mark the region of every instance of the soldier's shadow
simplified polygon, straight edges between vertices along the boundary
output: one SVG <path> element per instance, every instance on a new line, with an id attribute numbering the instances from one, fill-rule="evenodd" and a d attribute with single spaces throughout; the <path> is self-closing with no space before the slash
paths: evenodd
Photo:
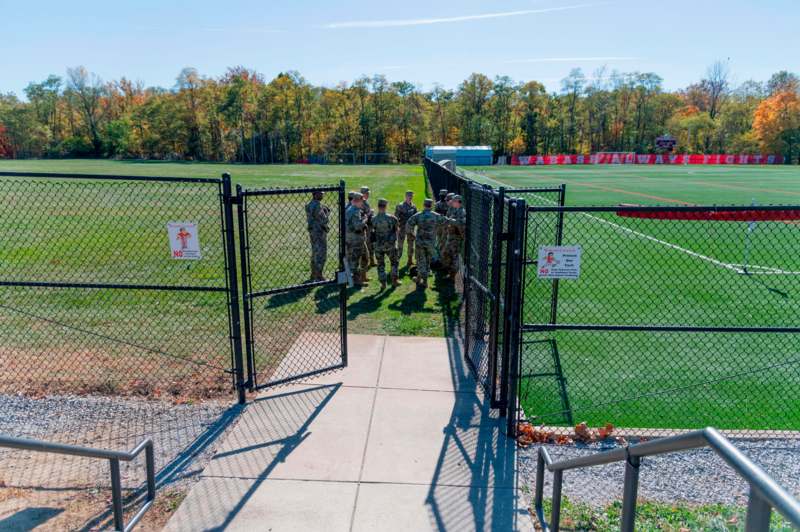
<path id="1" fill-rule="evenodd" d="M 348 304 L 348 318 L 353 319 L 362 314 L 370 313 L 378 310 L 381 308 L 383 301 L 394 293 L 396 289 L 390 286 L 387 289 L 381 290 L 365 297 L 363 297 L 359 300 Z"/>
<path id="2" fill-rule="evenodd" d="M 315 290 L 314 297 L 316 305 L 316 312 L 319 314 L 323 314 L 339 307 L 340 303 L 339 299 L 340 287 L 337 285 L 328 285 Z"/>
<path id="3" fill-rule="evenodd" d="M 422 313 L 435 313 L 439 312 L 436 308 L 426 308 L 425 305 L 428 295 L 426 290 L 416 289 L 412 289 L 404 298 L 389 305 L 389 309 L 401 312 L 402 314 L 407 315 Z"/>

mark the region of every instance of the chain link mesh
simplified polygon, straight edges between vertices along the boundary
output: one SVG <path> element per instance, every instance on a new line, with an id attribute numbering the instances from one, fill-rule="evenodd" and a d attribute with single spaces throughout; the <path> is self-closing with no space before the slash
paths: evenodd
<path id="1" fill-rule="evenodd" d="M 231 354 L 228 282 L 222 180 L 5 174 L 0 177 L 0 318 L 0 434 L 127 452 L 146 438 L 152 438 L 163 484 L 180 485 L 210 454 L 210 435 L 220 432 L 230 422 Z M 6 506 L 68 508 L 48 526 L 65 529 L 100 528 L 110 525 L 108 461 L 0 448 L 0 484 Z M 168 222 L 195 223 L 199 233 L 201 260 L 173 260 L 167 230 Z M 144 458 L 121 464 L 127 516 L 139 508 L 144 479 Z"/>
<path id="2" fill-rule="evenodd" d="M 254 386 L 262 386 L 282 382 L 303 375 L 340 367 L 343 363 L 342 327 L 341 316 L 345 288 L 337 284 L 337 274 L 341 266 L 340 195 L 342 187 L 321 187 L 298 190 L 282 189 L 244 192 L 247 238 L 245 253 L 248 259 L 246 305 L 250 325 L 248 347 L 255 376 Z M 305 209 L 314 191 L 324 191 L 322 204 L 329 209 L 329 223 L 323 252 L 319 252 L 318 260 L 325 263 L 321 268 L 325 282 L 311 279 L 313 256 Z"/>
<path id="3" fill-rule="evenodd" d="M 678 430 L 713 426 L 737 436 L 779 435 L 800 429 L 800 417 L 794 406 L 800 398 L 800 349 L 797 294 L 800 287 L 800 233 L 794 220 L 771 220 L 763 212 L 800 212 L 796 207 L 764 208 L 756 213 L 722 207 L 685 209 L 620 207 L 561 210 L 554 208 L 529 211 L 528 246 L 552 245 L 559 216 L 563 216 L 563 244 L 582 246 L 580 279 L 560 281 L 557 296 L 557 314 L 553 315 L 553 281 L 536 278 L 535 270 L 529 269 L 525 286 L 525 331 L 523 340 L 520 401 L 526 416 L 537 423 L 562 426 L 579 420 L 598 425 L 607 423 L 643 434 L 666 434 Z M 719 221 L 725 212 L 739 212 L 740 221 Z"/>

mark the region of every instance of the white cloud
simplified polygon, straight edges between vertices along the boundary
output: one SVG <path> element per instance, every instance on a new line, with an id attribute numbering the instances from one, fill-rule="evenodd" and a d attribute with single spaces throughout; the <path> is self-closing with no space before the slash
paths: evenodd
<path id="1" fill-rule="evenodd" d="M 557 57 L 541 58 L 519 59 L 503 61 L 506 64 L 520 64 L 543 63 L 569 63 L 592 62 L 606 62 L 629 61 L 639 60 L 640 58 L 636 57 L 618 56 L 603 56 L 599 57 Z"/>
<path id="2" fill-rule="evenodd" d="M 414 26 L 461 22 L 490 19 L 512 17 L 580 9 L 594 6 L 599 4 L 581 4 L 577 5 L 548 8 L 479 14 L 437 18 L 411 19 L 379 20 L 372 20 L 337 22 L 328 24 L 324 27 L 330 29 L 361 28 L 385 28 Z"/>

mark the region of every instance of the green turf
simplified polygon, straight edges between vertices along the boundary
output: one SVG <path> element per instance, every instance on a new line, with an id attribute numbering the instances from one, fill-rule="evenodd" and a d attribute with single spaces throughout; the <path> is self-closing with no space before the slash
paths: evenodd
<path id="1" fill-rule="evenodd" d="M 558 322 L 573 324 L 730 326 L 797 326 L 800 312 L 800 225 L 781 222 L 748 223 L 646 220 L 619 217 L 615 212 L 565 214 L 563 244 L 583 246 L 581 279 L 560 281 Z M 528 375 L 555 372 L 555 361 L 551 347 L 536 340 L 555 339 L 566 383 L 567 397 L 577 422 L 648 428 L 688 428 L 709 425 L 729 429 L 800 429 L 800 411 L 795 406 L 800 398 L 800 342 L 795 335 L 777 334 L 560 331 L 554 334 L 525 333 L 522 371 Z M 492 184 L 519 188 L 567 183 L 567 205 L 670 204 L 800 204 L 800 171 L 794 167 L 636 167 L 503 168 L 472 169 L 471 176 Z M 539 422 L 558 424 L 566 421 L 560 388 L 552 376 L 525 378 L 522 388 L 524 410 Z M 535 324 L 549 321 L 551 282 L 536 279 L 535 267 L 526 272 L 525 322 Z M 529 221 L 529 250 L 554 242 L 555 213 L 533 213 Z M 780 270 L 780 275 L 742 275 L 743 262 Z"/>
<path id="2" fill-rule="evenodd" d="M 167 185 L 156 182 L 127 182 L 99 187 L 84 181 L 61 181 L 56 187 L 33 178 L 0 178 L 0 198 L 5 207 L 0 215 L 0 276 L 5 280 L 156 284 L 225 287 L 225 275 L 219 223 L 218 185 L 214 184 Z M 221 370 L 230 367 L 224 293 L 96 291 L 90 289 L 6 288 L 0 295 L 0 327 L 4 339 L 0 354 L 5 368 L 5 387 L 29 386 L 38 389 L 121 392 L 120 386 L 150 393 L 156 381 L 159 394 L 178 377 L 196 384 L 192 396 L 217 395 L 228 388 L 229 378 Z M 419 204 L 425 196 L 421 166 L 265 166 L 81 160 L 59 161 L 0 161 L 0 171 L 16 171 L 195 177 L 217 177 L 229 171 L 235 183 L 251 188 L 338 184 L 342 178 L 350 189 L 370 186 L 375 206 L 379 197 L 399 202 L 407 189 L 415 190 Z M 256 290 L 303 282 L 308 278 L 308 243 L 303 206 L 310 199 L 302 194 L 280 199 L 274 196 L 252 197 L 248 204 L 253 279 Z M 441 291 L 417 292 L 406 274 L 401 287 L 381 292 L 372 270 L 373 283 L 362 292 L 350 292 L 348 304 L 348 328 L 351 333 L 443 336 L 445 332 Z M 303 332 L 303 319 L 313 320 L 324 330 L 338 328 L 337 295 L 322 289 L 290 301 L 285 297 L 260 298 L 255 304 L 257 366 L 263 369 L 274 365 L 267 353 L 291 347 L 290 331 Z M 199 261 L 175 261 L 168 258 L 165 223 L 185 220 L 198 222 L 204 257 Z M 326 273 L 332 275 L 337 265 L 335 246 L 330 246 Z M 324 356 L 317 361 L 306 355 L 307 365 L 318 365 Z"/>

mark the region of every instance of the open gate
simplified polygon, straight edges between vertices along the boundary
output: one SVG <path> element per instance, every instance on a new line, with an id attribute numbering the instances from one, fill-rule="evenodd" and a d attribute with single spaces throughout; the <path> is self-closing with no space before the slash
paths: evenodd
<path id="1" fill-rule="evenodd" d="M 345 367 L 347 363 L 346 320 L 346 277 L 344 273 L 344 214 L 345 200 L 344 181 L 337 186 L 247 190 L 237 185 L 239 240 L 242 273 L 247 384 L 250 390 L 291 382 L 324 372 Z M 316 251 L 323 264 L 321 269 L 324 280 L 313 280 L 311 272 L 313 254 L 306 219 L 306 207 L 315 192 L 324 193 L 322 204 L 329 209 L 329 223 L 323 248 Z"/>

